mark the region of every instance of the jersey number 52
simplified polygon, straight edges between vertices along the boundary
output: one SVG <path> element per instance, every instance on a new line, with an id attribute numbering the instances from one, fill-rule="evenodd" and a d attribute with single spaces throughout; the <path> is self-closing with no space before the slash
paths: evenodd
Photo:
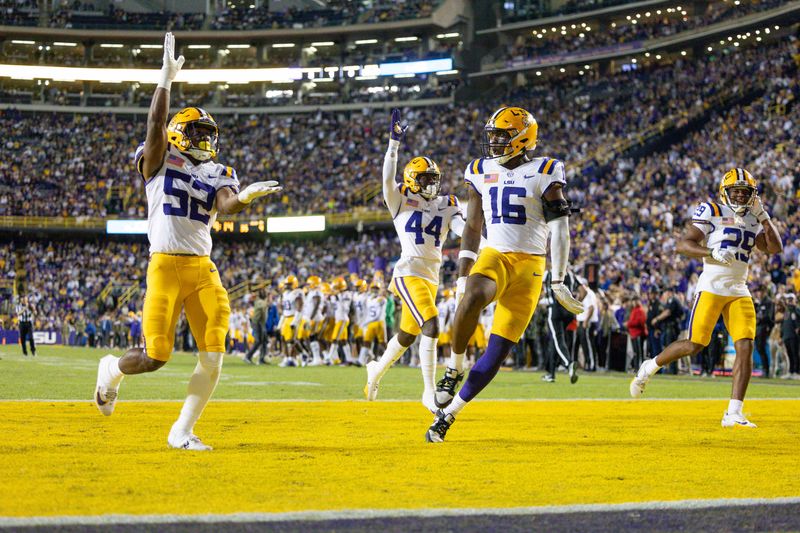
<path id="1" fill-rule="evenodd" d="M 164 193 L 166 197 L 176 198 L 178 202 L 177 207 L 168 201 L 163 204 L 164 215 L 182 217 L 189 216 L 190 220 L 198 221 L 207 225 L 211 217 L 209 213 L 213 207 L 216 193 L 216 189 L 212 186 L 193 179 L 191 175 L 183 173 L 173 169 L 166 169 L 164 183 Z M 175 186 L 175 180 L 187 183 L 195 190 L 206 193 L 206 200 L 194 196 L 190 197 L 189 191 Z"/>

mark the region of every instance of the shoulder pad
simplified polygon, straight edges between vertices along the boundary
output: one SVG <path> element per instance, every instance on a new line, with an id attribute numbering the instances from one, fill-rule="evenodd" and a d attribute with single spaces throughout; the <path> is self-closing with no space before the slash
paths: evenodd
<path id="1" fill-rule="evenodd" d="M 484 159 L 480 158 L 474 160 L 468 165 L 467 172 L 471 174 L 483 174 L 483 165 Z"/>
<path id="2" fill-rule="evenodd" d="M 553 173 L 557 165 L 560 161 L 556 159 L 552 159 L 550 158 L 544 157 L 542 161 L 537 170 L 537 172 L 541 174 L 545 174 L 549 175 Z"/>

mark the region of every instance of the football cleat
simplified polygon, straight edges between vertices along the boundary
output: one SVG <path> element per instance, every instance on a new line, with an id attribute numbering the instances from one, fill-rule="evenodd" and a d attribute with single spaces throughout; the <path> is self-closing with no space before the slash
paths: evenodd
<path id="1" fill-rule="evenodd" d="M 555 382 L 555 378 L 554 375 L 550 374 L 544 374 L 541 379 L 544 382 L 551 383 Z"/>
<path id="2" fill-rule="evenodd" d="M 113 413 L 118 393 L 118 385 L 113 387 L 109 366 L 116 363 L 118 358 L 110 354 L 100 359 L 98 366 L 98 373 L 94 398 L 94 402 L 102 414 L 109 417 Z"/>
<path id="3" fill-rule="evenodd" d="M 441 409 L 436 411 L 435 415 L 436 415 L 434 422 L 427 431 L 425 436 L 425 440 L 430 443 L 438 443 L 443 442 L 447 432 L 452 424 L 456 420 L 452 414 L 446 414 Z"/>
<path id="4" fill-rule="evenodd" d="M 462 381 L 464 377 L 464 372 L 458 373 L 455 368 L 448 367 L 443 378 L 438 382 L 434 398 L 436 407 L 441 408 L 447 407 L 452 401 L 455 396 L 457 384 Z"/>
<path id="5" fill-rule="evenodd" d="M 379 381 L 378 374 L 378 362 L 374 361 L 366 364 L 367 378 L 367 383 L 364 388 L 365 397 L 367 401 L 374 401 L 377 397 Z"/>
<path id="6" fill-rule="evenodd" d="M 757 425 L 749 421 L 744 415 L 740 413 L 736 413 L 730 414 L 726 411 L 721 422 L 722 427 L 737 427 L 757 428 Z"/>
<path id="7" fill-rule="evenodd" d="M 570 384 L 574 384 L 578 381 L 579 377 L 577 373 L 576 362 L 572 361 L 568 366 L 568 373 L 570 380 Z"/>
<path id="8" fill-rule="evenodd" d="M 180 435 L 170 432 L 167 440 L 169 448 L 193 451 L 210 451 L 214 449 L 210 446 L 205 444 L 194 434 L 184 435 Z"/>

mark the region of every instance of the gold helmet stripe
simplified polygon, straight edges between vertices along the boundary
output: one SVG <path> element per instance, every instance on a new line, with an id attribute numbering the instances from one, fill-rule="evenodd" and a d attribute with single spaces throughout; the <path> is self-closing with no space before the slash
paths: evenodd
<path id="1" fill-rule="evenodd" d="M 738 181 L 744 181 L 744 176 L 743 172 L 741 168 L 736 168 L 737 173 L 738 177 Z"/>

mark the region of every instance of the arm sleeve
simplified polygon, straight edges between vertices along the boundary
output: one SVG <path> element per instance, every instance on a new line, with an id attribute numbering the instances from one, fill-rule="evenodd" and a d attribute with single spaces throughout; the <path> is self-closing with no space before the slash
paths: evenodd
<path id="1" fill-rule="evenodd" d="M 706 235 L 709 235 L 715 228 L 714 224 L 711 221 L 712 214 L 712 209 L 710 205 L 706 203 L 700 203 L 692 215 L 692 224 L 699 229 Z"/>
<path id="2" fill-rule="evenodd" d="M 399 141 L 390 140 L 388 148 L 384 158 L 383 171 L 383 191 L 384 199 L 393 218 L 396 217 L 402 202 L 403 195 L 395 181 L 395 177 L 397 169 L 397 161 L 398 157 Z"/>
<path id="3" fill-rule="evenodd" d="M 550 230 L 550 256 L 553 274 L 552 275 L 554 280 L 564 280 L 566 275 L 570 250 L 570 237 L 568 221 L 568 217 L 563 216 L 552 220 L 547 223 Z"/>

